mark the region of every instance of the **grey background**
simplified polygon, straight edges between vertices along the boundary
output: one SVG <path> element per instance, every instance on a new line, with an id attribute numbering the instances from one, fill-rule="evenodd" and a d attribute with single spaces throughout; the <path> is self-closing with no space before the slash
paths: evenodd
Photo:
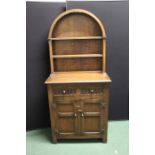
<path id="1" fill-rule="evenodd" d="M 27 130 L 45 127 L 50 126 L 48 104 L 46 87 L 44 84 L 44 82 L 50 73 L 49 57 L 47 39 L 49 28 L 55 17 L 65 10 L 66 4 L 64 3 L 38 2 L 27 2 L 26 5 L 26 48 L 27 53 L 26 56 L 26 97 L 27 102 L 26 116 Z M 129 33 L 128 1 L 122 1 L 86 2 L 78 2 L 68 1 L 67 5 L 67 9 L 79 8 L 84 9 L 90 11 L 96 15 L 102 22 L 106 30 L 107 38 L 107 70 L 112 79 L 111 87 L 110 92 L 110 99 L 109 120 L 123 120 L 129 118 L 128 112 L 129 96 Z"/>

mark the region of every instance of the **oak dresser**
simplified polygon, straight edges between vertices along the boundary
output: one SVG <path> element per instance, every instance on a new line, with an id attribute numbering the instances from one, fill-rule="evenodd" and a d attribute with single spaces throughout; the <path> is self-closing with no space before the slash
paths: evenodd
<path id="1" fill-rule="evenodd" d="M 77 9 L 72 9 L 62 13 L 56 18 L 51 26 L 49 33 L 48 38 L 50 61 L 51 73 L 45 83 L 48 89 L 48 95 L 50 115 L 51 125 L 51 133 L 52 142 L 56 144 L 59 139 L 100 139 L 104 142 L 107 142 L 108 109 L 109 93 L 109 85 L 111 80 L 106 71 L 106 35 L 105 30 L 100 20 L 93 14 L 85 10 Z"/>

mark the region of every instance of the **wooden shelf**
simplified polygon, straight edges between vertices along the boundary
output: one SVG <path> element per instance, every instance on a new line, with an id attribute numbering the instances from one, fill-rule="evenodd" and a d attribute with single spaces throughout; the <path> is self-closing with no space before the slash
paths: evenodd
<path id="1" fill-rule="evenodd" d="M 87 37 L 69 37 L 55 38 L 48 38 L 48 40 L 58 40 L 56 41 L 63 40 L 85 40 L 98 39 L 102 39 L 106 37 L 98 36 L 89 36 Z"/>
<path id="2" fill-rule="evenodd" d="M 111 82 L 111 80 L 107 73 L 103 72 L 93 71 L 78 71 L 80 72 L 76 71 L 78 72 L 55 72 L 51 74 L 45 82 L 45 84 L 52 84 L 69 83 L 89 83 L 106 82 Z"/>
<path id="3" fill-rule="evenodd" d="M 75 55 L 53 55 L 53 58 L 84 58 L 97 57 L 102 57 L 102 54 L 77 54 Z"/>

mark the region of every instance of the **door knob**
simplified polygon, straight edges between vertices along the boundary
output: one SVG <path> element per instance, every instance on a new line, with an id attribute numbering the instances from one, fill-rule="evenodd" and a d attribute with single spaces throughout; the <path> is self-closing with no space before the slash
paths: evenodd
<path id="1" fill-rule="evenodd" d="M 84 117 L 84 113 L 82 111 L 81 113 L 81 117 Z"/>
<path id="2" fill-rule="evenodd" d="M 78 114 L 74 113 L 74 117 L 77 117 L 77 115 Z"/>

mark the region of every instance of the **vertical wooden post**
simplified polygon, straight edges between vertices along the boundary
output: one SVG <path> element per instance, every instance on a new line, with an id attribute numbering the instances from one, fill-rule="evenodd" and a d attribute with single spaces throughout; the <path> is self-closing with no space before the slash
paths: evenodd
<path id="1" fill-rule="evenodd" d="M 103 38 L 103 42 L 101 43 L 103 43 L 102 48 L 103 48 L 103 52 L 102 55 L 103 53 L 102 62 L 103 60 L 102 64 L 102 68 L 103 72 L 106 72 L 106 38 Z"/>
<path id="2" fill-rule="evenodd" d="M 52 40 L 48 40 L 49 48 L 50 62 L 51 69 L 51 73 L 55 72 L 54 71 L 54 67 L 53 58 L 53 51 L 52 44 Z"/>

